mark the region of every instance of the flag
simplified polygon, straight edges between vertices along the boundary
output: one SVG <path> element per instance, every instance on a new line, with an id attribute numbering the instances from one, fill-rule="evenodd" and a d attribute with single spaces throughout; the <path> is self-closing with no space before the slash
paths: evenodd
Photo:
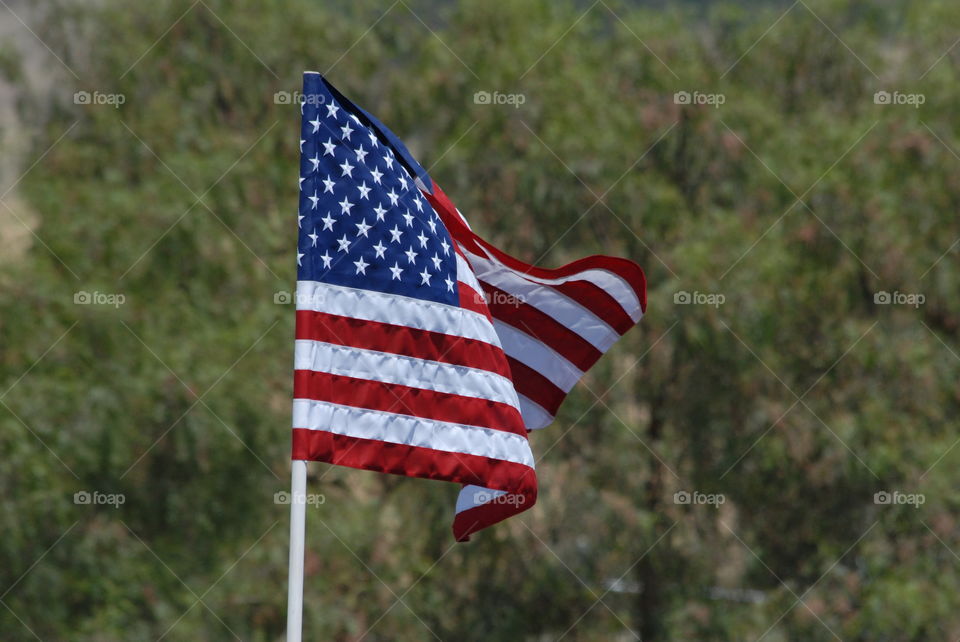
<path id="1" fill-rule="evenodd" d="M 555 270 L 533 267 L 510 257 L 474 234 L 465 219 L 394 134 L 369 113 L 352 103 L 316 72 L 306 72 L 301 100 L 300 185 L 292 458 L 462 484 L 453 529 L 457 541 L 534 505 L 538 486 L 527 432 L 549 425 L 567 392 L 610 346 L 641 318 L 646 304 L 643 270 L 623 259 L 595 255 Z"/>

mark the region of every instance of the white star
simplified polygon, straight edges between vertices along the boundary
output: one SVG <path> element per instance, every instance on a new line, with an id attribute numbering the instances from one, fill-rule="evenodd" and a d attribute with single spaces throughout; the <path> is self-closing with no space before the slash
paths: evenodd
<path id="1" fill-rule="evenodd" d="M 339 251 L 347 252 L 350 244 L 351 243 L 347 240 L 346 233 L 342 238 L 337 240 L 339 246 Z"/>
<path id="2" fill-rule="evenodd" d="M 298 214 L 298 228 L 302 227 L 301 226 L 302 218 L 303 220 L 304 216 Z"/>
<path id="3" fill-rule="evenodd" d="M 445 256 L 449 254 L 449 245 L 444 238 L 441 241 L 441 245 L 443 248 Z"/>
<path id="4" fill-rule="evenodd" d="M 313 165 L 313 170 L 311 171 L 317 171 L 319 166 L 320 159 L 318 154 L 315 154 L 314 158 L 308 159 Z"/>
<path id="5" fill-rule="evenodd" d="M 361 236 L 368 237 L 368 231 L 372 226 L 365 223 L 365 220 L 362 220 L 361 223 L 355 224 L 358 229 L 357 236 Z"/>
<path id="6" fill-rule="evenodd" d="M 400 238 L 403 232 L 398 229 L 396 224 L 393 229 L 388 231 L 392 236 L 391 242 L 400 242 Z"/>
<path id="7" fill-rule="evenodd" d="M 453 292 L 453 287 L 454 283 L 451 279 L 447 278 L 445 280 L 445 284 L 447 285 L 447 289 L 449 292 Z"/>
<path id="8" fill-rule="evenodd" d="M 371 190 L 371 188 L 367 187 L 365 181 L 359 186 L 357 186 L 358 191 L 359 189 L 361 199 L 368 199 L 368 194 Z"/>
<path id="9" fill-rule="evenodd" d="M 306 141 L 304 139 L 300 139 L 300 143 L 299 145 L 301 154 L 303 150 L 303 145 Z"/>
<path id="10" fill-rule="evenodd" d="M 350 210 L 355 204 L 350 203 L 346 197 L 339 204 L 341 207 L 341 214 L 348 214 L 349 216 Z"/>
<path id="11" fill-rule="evenodd" d="M 426 267 L 423 272 L 419 274 L 421 276 L 422 280 L 421 285 L 425 284 L 429 286 L 430 285 L 430 281 L 431 275 L 427 272 Z"/>
<path id="12" fill-rule="evenodd" d="M 302 258 L 305 254 L 298 252 L 297 253 L 297 260 L 298 266 L 301 266 L 301 260 Z"/>
<path id="13" fill-rule="evenodd" d="M 406 180 L 402 175 L 399 179 L 403 191 L 407 191 L 407 182 Z"/>
<path id="14" fill-rule="evenodd" d="M 317 133 L 318 129 L 319 131 L 320 121 L 319 116 L 316 116 L 315 120 L 313 121 L 309 121 L 309 124 L 313 125 L 313 128 L 312 133 Z"/>
<path id="15" fill-rule="evenodd" d="M 316 194 L 317 194 L 316 189 L 313 196 L 309 196 L 308 198 L 312 203 L 311 209 L 316 209 L 319 198 Z"/>
<path id="16" fill-rule="evenodd" d="M 312 247 L 316 247 L 318 235 L 316 234 L 315 229 L 315 227 L 313 233 L 312 233 L 307 236 L 312 239 Z"/>
<path id="17" fill-rule="evenodd" d="M 383 175 L 384 174 L 377 169 L 375 167 L 371 172 L 373 179 L 376 184 L 380 184 L 382 180 L 380 180 Z"/>
<path id="18" fill-rule="evenodd" d="M 379 240 L 377 245 L 373 246 L 377 258 L 385 258 L 384 253 L 386 251 L 387 247 L 383 245 Z"/>
<path id="19" fill-rule="evenodd" d="M 370 139 L 371 145 L 371 146 L 376 147 L 378 147 L 378 143 L 377 138 L 373 131 L 371 130 L 367 132 Z"/>
<path id="20" fill-rule="evenodd" d="M 335 183 L 330 178 L 329 173 L 326 178 L 322 181 L 325 187 L 324 193 L 328 192 L 332 194 L 334 193 L 334 187 Z"/>
<path id="21" fill-rule="evenodd" d="M 352 263 L 357 267 L 356 274 L 365 274 L 365 270 L 370 264 L 366 263 L 361 256 L 358 261 Z"/>
<path id="22" fill-rule="evenodd" d="M 405 220 L 408 227 L 411 227 L 414 217 L 409 212 L 409 210 L 406 210 L 405 214 L 402 215 Z"/>
<path id="23" fill-rule="evenodd" d="M 323 262 L 324 264 L 324 268 L 329 269 L 331 266 L 331 258 L 333 258 L 329 256 L 328 252 L 325 251 L 325 253 L 319 257 Z"/>
<path id="24" fill-rule="evenodd" d="M 396 206 L 398 201 L 399 195 L 395 193 L 393 189 L 391 189 L 391 190 L 387 195 L 391 202 L 391 206 Z"/>
<path id="25" fill-rule="evenodd" d="M 403 269 L 399 267 L 396 261 L 394 266 L 389 268 L 392 273 L 392 280 L 400 280 Z"/>
<path id="26" fill-rule="evenodd" d="M 421 234 L 417 236 L 417 238 L 420 242 L 422 248 L 425 248 L 428 240 L 428 238 L 424 236 L 421 231 Z"/>
<path id="27" fill-rule="evenodd" d="M 350 140 L 350 136 L 353 131 L 348 122 L 341 128 L 342 133 L 342 137 L 346 139 L 346 140 Z"/>
<path id="28" fill-rule="evenodd" d="M 408 259 L 409 263 L 413 263 L 415 262 L 415 258 L 417 255 L 417 253 L 413 251 L 413 249 L 411 245 L 410 248 L 405 253 Z"/>
<path id="29" fill-rule="evenodd" d="M 357 149 L 356 148 L 355 153 L 360 162 L 363 163 L 366 155 L 369 153 L 363 149 L 362 145 Z"/>
<path id="30" fill-rule="evenodd" d="M 328 140 L 322 144 L 325 149 L 324 156 L 329 155 L 334 156 L 335 146 L 330 137 L 328 137 Z"/>
<path id="31" fill-rule="evenodd" d="M 328 112 L 327 116 L 329 117 L 336 118 L 336 112 L 340 109 L 335 104 L 331 103 L 326 105 Z"/>
<path id="32" fill-rule="evenodd" d="M 333 226 L 336 221 L 330 215 L 329 211 L 325 217 L 320 220 L 324 223 L 323 231 L 328 229 L 332 231 Z"/>
<path id="33" fill-rule="evenodd" d="M 388 168 L 392 169 L 393 163 L 393 159 L 388 151 L 388 154 L 384 155 L 383 158 Z"/>
<path id="34" fill-rule="evenodd" d="M 358 117 L 354 114 L 350 114 L 350 117 L 355 123 L 360 124 L 361 124 L 361 122 Z"/>
<path id="35" fill-rule="evenodd" d="M 442 260 L 435 254 L 430 260 L 434 263 L 436 271 L 437 270 L 439 270 L 441 265 Z"/>
<path id="36" fill-rule="evenodd" d="M 305 177 L 299 177 L 298 187 L 301 191 L 302 189 L 302 184 L 305 179 Z"/>
<path id="37" fill-rule="evenodd" d="M 432 233 L 436 233 L 436 224 L 435 220 L 431 218 L 431 219 L 428 220 L 428 225 L 430 226 Z"/>
<path id="38" fill-rule="evenodd" d="M 377 207 L 373 210 L 377 216 L 377 220 L 384 220 L 384 216 L 387 211 L 386 209 L 382 207 L 382 203 L 379 203 Z"/>
<path id="39" fill-rule="evenodd" d="M 422 213 L 423 209 L 422 199 L 418 195 L 415 201 L 415 206 L 417 207 L 418 211 Z"/>
<path id="40" fill-rule="evenodd" d="M 342 164 L 340 166 L 342 170 L 342 176 L 350 176 L 352 179 L 352 170 L 355 167 L 349 164 L 349 160 L 344 160 L 346 161 Z"/>

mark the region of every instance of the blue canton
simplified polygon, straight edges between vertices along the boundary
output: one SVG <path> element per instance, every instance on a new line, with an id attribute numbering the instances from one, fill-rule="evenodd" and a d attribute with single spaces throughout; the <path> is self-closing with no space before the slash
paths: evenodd
<path id="1" fill-rule="evenodd" d="M 422 195 L 410 174 L 384 140 L 355 114 L 336 100 L 318 74 L 307 75 L 302 105 L 298 260 L 298 280 L 309 280 L 412 297 L 456 305 L 459 299 L 456 275 L 456 259 L 451 237 L 432 207 Z"/>

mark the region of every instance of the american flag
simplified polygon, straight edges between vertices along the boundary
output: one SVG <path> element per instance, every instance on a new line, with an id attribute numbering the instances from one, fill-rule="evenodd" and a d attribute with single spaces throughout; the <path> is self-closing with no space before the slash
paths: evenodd
<path id="1" fill-rule="evenodd" d="M 305 73 L 302 109 L 296 335 L 293 416 L 293 458 L 463 484 L 457 503 L 453 531 L 458 540 L 534 505 L 538 486 L 527 432 L 549 425 L 567 392 L 617 339 L 640 320 L 646 305 L 643 270 L 625 259 L 595 256 L 552 270 L 533 267 L 508 256 L 474 234 L 465 219 L 395 135 L 370 114 L 352 103 L 316 72 Z"/>

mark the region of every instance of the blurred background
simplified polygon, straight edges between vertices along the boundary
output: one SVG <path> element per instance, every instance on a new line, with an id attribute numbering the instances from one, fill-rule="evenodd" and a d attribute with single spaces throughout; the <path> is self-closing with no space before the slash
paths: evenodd
<path id="1" fill-rule="evenodd" d="M 305 640 L 955 640 L 960 637 L 958 495 L 960 376 L 960 244 L 959 15 L 952 1 L 799 0 L 795 2 L 457 1 L 341 2 L 210 0 L 145 3 L 0 1 L 0 301 L 0 638 L 7 640 L 281 640 L 285 626 L 288 508 L 274 494 L 288 489 L 294 309 L 285 294 L 294 289 L 300 80 L 303 69 L 315 69 L 398 133 L 484 237 L 526 261 L 550 267 L 596 252 L 631 257 L 646 269 L 649 285 L 648 314 L 573 391 L 553 426 L 532 435 L 542 492 L 535 508 L 456 546 L 449 531 L 456 486 L 311 464 L 309 489 L 324 499 L 307 510 Z"/>

